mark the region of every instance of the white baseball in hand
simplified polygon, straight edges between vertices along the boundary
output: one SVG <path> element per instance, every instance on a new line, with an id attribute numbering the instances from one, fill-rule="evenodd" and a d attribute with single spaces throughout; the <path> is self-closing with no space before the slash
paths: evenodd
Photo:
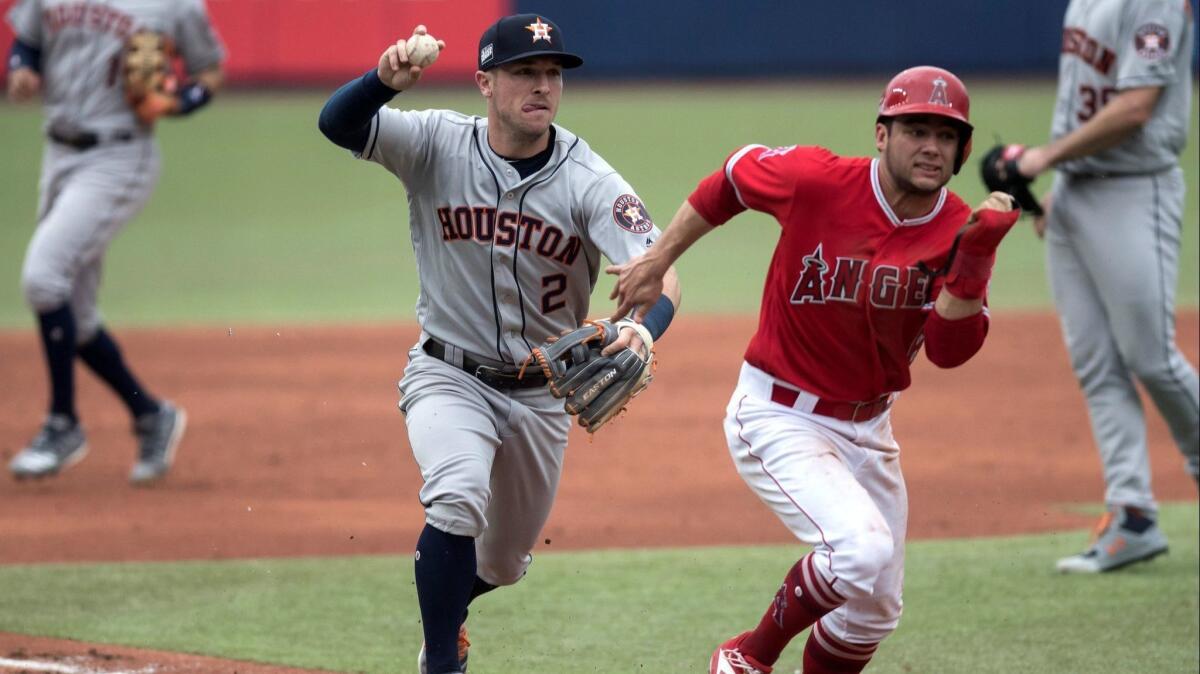
<path id="1" fill-rule="evenodd" d="M 406 53 L 410 64 L 424 68 L 434 63 L 439 55 L 439 47 L 435 38 L 427 34 L 413 34 L 406 42 Z"/>

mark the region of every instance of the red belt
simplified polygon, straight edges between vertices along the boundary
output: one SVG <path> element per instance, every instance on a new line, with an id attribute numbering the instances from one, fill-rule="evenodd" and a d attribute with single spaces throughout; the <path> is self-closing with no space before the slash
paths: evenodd
<path id="1" fill-rule="evenodd" d="M 818 399 L 812 411 L 813 413 L 851 422 L 864 421 L 877 417 L 889 408 L 891 403 L 891 394 L 886 394 L 872 401 L 856 402 L 847 402 Z M 789 407 L 794 407 L 800 391 L 776 384 L 772 384 L 771 401 Z"/>

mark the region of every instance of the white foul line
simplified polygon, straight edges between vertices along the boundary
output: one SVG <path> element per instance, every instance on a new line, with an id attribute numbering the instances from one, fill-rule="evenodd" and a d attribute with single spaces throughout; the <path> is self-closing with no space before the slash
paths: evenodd
<path id="1" fill-rule="evenodd" d="M 28 660 L 20 660 L 0 658 L 0 669 L 14 669 L 37 672 L 48 672 L 58 674 L 94 674 L 102 671 L 106 674 L 139 674 L 148 670 L 139 670 L 141 672 L 101 670 L 97 670 L 50 662 L 43 662 Z"/>

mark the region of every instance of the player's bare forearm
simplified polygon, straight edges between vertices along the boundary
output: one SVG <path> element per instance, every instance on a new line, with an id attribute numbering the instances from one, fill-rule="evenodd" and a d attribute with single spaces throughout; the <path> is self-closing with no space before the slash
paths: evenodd
<path id="1" fill-rule="evenodd" d="M 216 65 L 198 72 L 194 75 L 194 80 L 206 88 L 210 94 L 214 94 L 223 87 L 225 80 L 224 72 L 220 65 Z"/>
<path id="2" fill-rule="evenodd" d="M 964 299 L 956 297 L 949 291 L 943 289 L 935 302 L 934 309 L 941 317 L 951 321 L 963 319 L 975 315 L 983 310 L 983 299 Z"/>
<path id="3" fill-rule="evenodd" d="M 666 295 L 674 307 L 677 312 L 680 307 L 681 301 L 681 286 L 680 286 L 677 272 L 673 264 L 667 271 L 664 277 L 662 294 Z"/>
<path id="4" fill-rule="evenodd" d="M 1162 87 L 1142 87 L 1121 91 L 1097 112 L 1095 116 L 1070 133 L 1045 145 L 1028 149 L 1018 162 L 1020 173 L 1029 176 L 1035 176 L 1062 162 L 1092 155 L 1120 144 L 1143 126 L 1151 118 L 1162 91 Z"/>
<path id="5" fill-rule="evenodd" d="M 624 264 L 607 266 L 605 272 L 619 277 L 609 298 L 618 299 L 618 306 L 613 316 L 614 320 L 623 317 L 638 306 L 651 307 L 665 291 L 677 308 L 680 297 L 677 277 L 674 281 L 675 296 L 670 295 L 665 279 L 668 273 L 675 277 L 673 264 L 692 244 L 712 228 L 686 200 L 678 210 L 665 232 L 646 253 Z"/>

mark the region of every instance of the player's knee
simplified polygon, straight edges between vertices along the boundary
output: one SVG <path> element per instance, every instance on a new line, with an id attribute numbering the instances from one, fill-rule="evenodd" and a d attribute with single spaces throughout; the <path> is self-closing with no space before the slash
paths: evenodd
<path id="1" fill-rule="evenodd" d="M 100 329 L 102 324 L 99 312 L 94 310 L 79 312 L 75 312 L 76 326 L 76 341 L 78 345 L 83 345 L 92 341 L 96 336 Z"/>
<path id="2" fill-rule="evenodd" d="M 516 583 L 525 575 L 532 561 L 532 557 L 528 552 L 519 554 L 481 555 L 477 562 L 477 575 L 482 579 L 490 584 L 498 586 L 508 586 Z"/>
<path id="3" fill-rule="evenodd" d="M 902 611 L 902 603 L 900 595 L 890 593 L 885 596 L 876 595 L 871 597 L 853 600 L 848 607 L 848 615 L 854 616 L 842 625 L 840 637 L 846 642 L 854 644 L 877 644 L 883 641 L 898 627 Z"/>
<path id="4" fill-rule="evenodd" d="M 483 505 L 468 497 L 455 495 L 445 495 L 426 502 L 425 510 L 427 523 L 448 533 L 475 538 L 481 536 L 486 526 L 486 521 Z"/>
<path id="5" fill-rule="evenodd" d="M 874 526 L 865 527 L 840 541 L 834 554 L 834 570 L 839 581 L 837 588 L 847 597 L 860 597 L 869 596 L 873 593 L 876 582 L 882 572 L 892 560 L 895 550 L 894 538 L 887 526 L 880 523 Z"/>
<path id="6" fill-rule="evenodd" d="M 26 302 L 35 312 L 40 313 L 56 309 L 64 304 L 69 300 L 71 293 L 71 282 L 69 278 L 41 270 L 32 269 L 28 266 L 22 271 L 21 282 L 22 293 Z"/>
<path id="7" fill-rule="evenodd" d="M 1174 387 L 1178 386 L 1178 379 L 1177 370 L 1172 361 L 1173 350 L 1170 346 L 1154 348 L 1148 348 L 1144 345 L 1123 356 L 1126 365 L 1138 380 L 1150 390 L 1159 389 L 1163 384 Z"/>

